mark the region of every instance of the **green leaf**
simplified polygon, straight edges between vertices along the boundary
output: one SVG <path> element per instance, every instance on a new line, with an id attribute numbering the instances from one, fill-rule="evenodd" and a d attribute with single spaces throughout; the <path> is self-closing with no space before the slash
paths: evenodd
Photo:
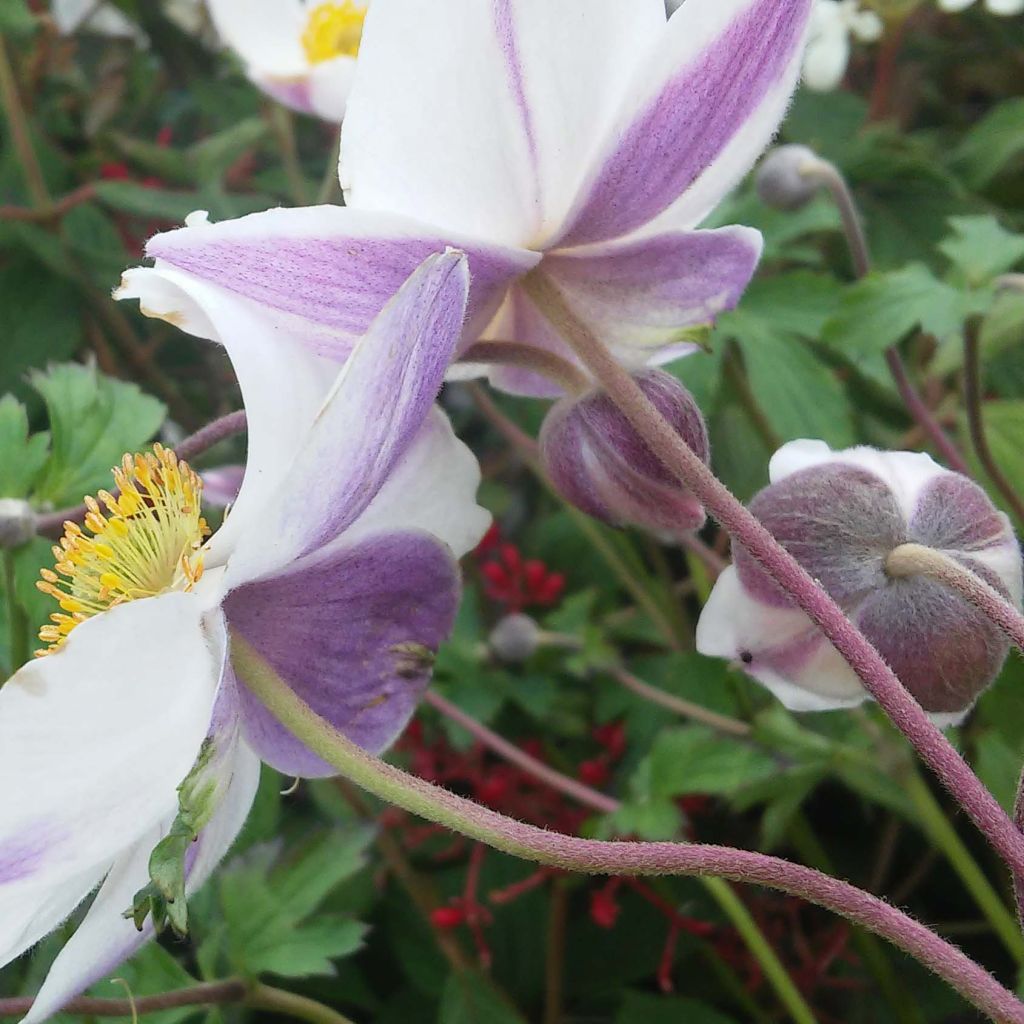
<path id="1" fill-rule="evenodd" d="M 5 263 L 0 278 L 0 306 L 3 310 L 3 326 L 0 330 L 0 347 L 4 353 L 0 364 L 0 393 L 11 392 L 22 395 L 26 394 L 25 377 L 30 369 L 44 366 L 48 361 L 67 359 L 77 351 L 82 341 L 81 313 L 77 291 L 63 280 L 46 274 L 37 261 L 16 257 Z"/>
<path id="2" fill-rule="evenodd" d="M 1018 744 L 1017 750 L 1002 736 L 997 732 L 991 730 L 984 733 L 978 740 L 976 757 L 974 763 L 975 770 L 981 780 L 1008 813 L 1012 813 L 1016 797 L 1017 787 L 1024 760 Z"/>
<path id="3" fill-rule="evenodd" d="M 690 794 L 731 795 L 747 785 L 775 773 L 776 765 L 774 759 L 755 747 L 721 735 L 704 726 L 690 725 L 667 730 L 658 737 L 646 761 L 649 774 L 647 791 L 653 798 L 669 798 Z"/>
<path id="4" fill-rule="evenodd" d="M 29 494 L 36 477 L 42 469 L 48 456 L 49 436 L 45 432 L 29 436 L 26 409 L 11 394 L 0 398 L 0 498 L 26 498 Z"/>
<path id="5" fill-rule="evenodd" d="M 359 951 L 367 931 L 367 926 L 353 919 L 339 915 L 321 914 L 314 920 L 298 928 L 267 931 L 258 936 L 254 935 L 247 946 L 245 964 L 247 972 L 251 975 L 268 972 L 285 977 L 298 978 L 329 975 L 335 971 L 331 960 L 347 957 Z"/>
<path id="6" fill-rule="evenodd" d="M 176 222 L 182 221 L 190 214 L 204 205 L 196 193 L 147 187 L 130 181 L 100 181 L 95 184 L 96 194 L 103 203 L 113 209 L 142 217 L 151 217 Z"/>
<path id="7" fill-rule="evenodd" d="M 960 290 L 937 279 L 928 268 L 920 264 L 912 264 L 897 271 L 874 274 L 848 288 L 841 301 L 840 310 L 824 325 L 823 340 L 838 352 L 852 358 L 876 354 L 897 343 L 916 328 L 941 339 L 961 329 L 966 317 L 979 309 L 979 297 Z"/>
<path id="8" fill-rule="evenodd" d="M 993 459 L 1019 494 L 1024 488 L 1024 400 L 995 400 L 984 403 L 983 416 L 986 437 Z M 990 489 L 991 496 L 997 504 L 1003 504 L 1003 499 L 997 491 Z M 983 471 L 978 470 L 983 478 Z"/>
<path id="9" fill-rule="evenodd" d="M 951 218 L 950 223 L 954 233 L 940 244 L 939 248 L 964 275 L 969 284 L 976 287 L 986 283 L 999 274 L 1012 268 L 1024 258 L 1024 235 L 1008 232 L 992 215 L 956 217 Z"/>
<path id="10" fill-rule="evenodd" d="M 694 999 L 665 997 L 639 993 L 626 992 L 622 1005 L 614 1020 L 614 1024 L 736 1024 L 735 1019 L 724 1015 L 718 1011 Z"/>
<path id="11" fill-rule="evenodd" d="M 674 802 L 668 799 L 642 799 L 625 801 L 608 819 L 615 835 L 636 836 L 645 841 L 666 841 L 678 838 L 683 824 L 683 815 Z"/>
<path id="12" fill-rule="evenodd" d="M 37 500 L 59 506 L 77 504 L 86 495 L 111 484 L 110 469 L 119 462 L 124 453 L 140 450 L 156 432 L 163 420 L 166 409 L 158 400 L 144 394 L 133 384 L 105 377 L 93 367 L 67 364 L 52 367 L 45 373 L 32 375 L 32 384 L 44 399 L 49 414 L 51 431 L 51 455 L 36 490 Z"/>
<path id="13" fill-rule="evenodd" d="M 953 156 L 953 166 L 959 170 L 970 185 L 977 189 L 984 188 L 1002 171 L 1010 161 L 1024 152 L 1024 98 L 1017 97 L 1006 101 L 998 105 L 967 133 Z"/>
<path id="14" fill-rule="evenodd" d="M 243 120 L 207 138 L 191 147 L 189 153 L 197 183 L 201 182 L 220 179 L 234 161 L 247 150 L 259 143 L 268 132 L 268 124 L 261 118 L 255 117 Z"/>
<path id="15" fill-rule="evenodd" d="M 512 1007 L 503 998 L 483 975 L 475 972 L 451 973 L 444 988 L 437 1020 L 439 1024 L 525 1024 L 525 1019 Z"/>
<path id="16" fill-rule="evenodd" d="M 29 9 L 25 0 L 0 0 L 0 34 L 7 35 L 13 37 L 31 35 L 38 27 L 38 22 Z"/>

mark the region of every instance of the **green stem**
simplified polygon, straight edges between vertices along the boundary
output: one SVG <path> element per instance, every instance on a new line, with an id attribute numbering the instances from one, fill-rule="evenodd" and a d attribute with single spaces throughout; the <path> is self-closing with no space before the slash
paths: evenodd
<path id="1" fill-rule="evenodd" d="M 341 198 L 339 175 L 340 138 L 340 128 L 335 134 L 328 162 L 316 196 L 316 205 L 330 204 L 336 195 Z"/>
<path id="2" fill-rule="evenodd" d="M 50 206 L 51 198 L 36 154 L 32 144 L 30 131 L 5 42 L 0 35 L 0 97 L 8 124 L 12 144 L 21 167 L 33 203 L 36 207 L 45 208 Z"/>
<path id="3" fill-rule="evenodd" d="M 354 1024 L 350 1019 L 319 1002 L 294 993 L 258 983 L 251 988 L 245 1001 L 245 1005 L 253 1009 L 266 1010 L 309 1022 L 309 1024 Z"/>
<path id="4" fill-rule="evenodd" d="M 269 107 L 269 119 L 280 148 L 280 154 L 294 205 L 300 207 L 308 205 L 307 183 L 299 161 L 294 128 L 294 121 L 290 111 L 275 103 Z"/>
<path id="5" fill-rule="evenodd" d="M 532 826 L 505 816 L 409 774 L 365 752 L 307 706 L 240 635 L 231 634 L 231 654 L 237 677 L 300 742 L 356 785 L 401 808 L 506 853 L 537 863 L 588 874 L 713 876 L 770 887 L 826 908 L 884 936 L 937 974 L 995 1021 L 1024 1024 L 1024 1004 L 952 944 L 883 900 L 842 881 L 797 864 L 756 852 L 704 844 L 600 841 L 574 837 Z"/>
<path id="6" fill-rule="evenodd" d="M 17 597 L 15 582 L 15 569 L 13 552 L 5 549 L 2 553 L 4 584 L 7 600 L 10 666 L 12 675 L 29 660 L 29 626 L 27 617 Z"/>
<path id="7" fill-rule="evenodd" d="M 816 1024 L 816 1017 L 804 999 L 747 908 L 728 884 L 720 878 L 702 878 L 701 882 L 726 915 L 760 965 L 795 1024 Z"/>
<path id="8" fill-rule="evenodd" d="M 1024 937 L 1013 914 L 989 881 L 952 825 L 932 792 L 918 772 L 910 770 L 902 781 L 906 791 L 917 809 L 920 823 L 926 833 L 942 851 L 988 920 L 1005 947 L 1018 964 L 1024 966 Z"/>

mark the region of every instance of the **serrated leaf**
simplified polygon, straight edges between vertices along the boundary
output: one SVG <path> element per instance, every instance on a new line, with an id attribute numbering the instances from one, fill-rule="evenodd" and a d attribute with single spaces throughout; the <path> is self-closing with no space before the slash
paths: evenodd
<path id="1" fill-rule="evenodd" d="M 1012 268 L 1024 258 L 1024 236 L 1006 230 L 992 215 L 955 217 L 949 220 L 954 233 L 938 246 L 942 251 L 964 275 L 970 285 L 979 286 L 989 281 L 997 275 Z"/>
<path id="2" fill-rule="evenodd" d="M 245 951 L 245 970 L 251 975 L 268 972 L 284 977 L 301 978 L 332 974 L 334 970 L 333 961 L 356 953 L 362 946 L 368 927 L 356 920 L 338 915 L 319 915 L 316 919 L 300 927 L 288 929 L 279 933 L 265 933 L 261 936 L 253 936 Z"/>
<path id="3" fill-rule="evenodd" d="M 93 367 L 64 363 L 32 376 L 32 384 L 45 400 L 50 419 L 51 454 L 36 489 L 36 499 L 59 507 L 79 503 L 85 495 L 111 485 L 110 471 L 124 453 L 138 451 L 154 436 L 167 411 L 161 402 L 143 393 L 133 384 L 104 376 Z"/>
<path id="4" fill-rule="evenodd" d="M 824 325 L 822 339 L 840 354 L 853 358 L 876 354 L 897 343 L 916 328 L 941 339 L 960 330 L 967 316 L 984 308 L 985 301 L 979 296 L 963 291 L 937 279 L 923 264 L 912 264 L 897 271 L 874 274 L 849 287 L 842 298 L 839 311 Z"/>
<path id="5" fill-rule="evenodd" d="M 26 498 L 29 494 L 34 481 L 44 465 L 48 456 L 49 436 L 45 432 L 29 436 L 28 416 L 25 409 L 12 395 L 5 395 L 0 400 L 0 498 Z"/>
<path id="6" fill-rule="evenodd" d="M 450 975 L 443 991 L 437 1024 L 516 1024 L 525 1024 L 525 1019 L 503 999 L 484 976 L 475 972 L 461 972 Z"/>

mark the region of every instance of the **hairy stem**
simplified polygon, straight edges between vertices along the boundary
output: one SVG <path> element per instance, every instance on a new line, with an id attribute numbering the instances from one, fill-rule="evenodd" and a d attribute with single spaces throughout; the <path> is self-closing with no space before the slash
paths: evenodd
<path id="1" fill-rule="evenodd" d="M 826 188 L 832 197 L 840 213 L 844 234 L 847 240 L 856 276 L 861 279 L 871 272 L 872 264 L 869 245 L 854 197 L 845 178 L 835 165 L 823 159 L 816 158 L 807 162 L 801 169 L 801 176 Z M 885 350 L 885 359 L 901 399 L 910 414 L 952 469 L 965 475 L 970 475 L 969 469 L 960 451 L 947 435 L 913 384 L 897 346 L 891 346 Z"/>
<path id="2" fill-rule="evenodd" d="M 997 1021 L 1024 1024 L 1024 1004 L 954 946 L 882 900 L 851 885 L 808 868 L 759 853 L 700 844 L 608 842 L 571 837 L 516 821 L 408 774 L 366 753 L 308 707 L 242 637 L 232 634 L 232 656 L 238 677 L 295 737 L 357 785 L 399 807 L 514 856 L 566 870 L 592 874 L 631 875 L 673 874 L 723 878 L 770 887 L 825 907 L 886 938 L 937 973 L 978 1008 Z"/>
<path id="3" fill-rule="evenodd" d="M 970 436 L 976 456 L 990 479 L 1002 496 L 1020 524 L 1024 524 L 1024 502 L 996 461 L 989 446 L 984 424 L 982 404 L 982 378 L 980 362 L 980 333 L 978 323 L 973 320 L 967 324 L 964 339 L 965 352 L 964 373 L 964 395 Z"/>
<path id="4" fill-rule="evenodd" d="M 897 578 L 924 576 L 939 582 L 958 593 L 977 608 L 1002 630 L 1018 649 L 1024 652 L 1024 615 L 986 581 L 956 560 L 943 552 L 919 544 L 907 543 L 895 548 L 887 558 L 885 568 L 888 575 Z"/>
<path id="5" fill-rule="evenodd" d="M 594 385 L 577 366 L 556 354 L 522 342 L 499 340 L 495 341 L 480 341 L 471 346 L 459 360 L 464 363 L 489 363 L 517 367 L 531 371 L 549 380 L 571 395 L 583 394 Z"/>
<path id="6" fill-rule="evenodd" d="M 539 275 L 531 275 L 525 282 L 528 290 L 657 457 L 693 492 L 711 514 L 807 614 L 853 668 L 861 682 L 1015 872 L 1024 874 L 1024 838 L 999 804 L 903 685 L 888 664 L 833 600 L 745 506 L 728 489 L 676 433 L 629 374 L 571 312 L 553 285 Z"/>

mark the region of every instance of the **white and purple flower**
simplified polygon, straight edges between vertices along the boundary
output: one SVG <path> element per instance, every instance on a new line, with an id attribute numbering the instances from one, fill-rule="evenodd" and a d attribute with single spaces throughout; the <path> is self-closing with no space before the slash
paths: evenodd
<path id="1" fill-rule="evenodd" d="M 915 543 L 943 552 L 983 578 L 1019 608 L 1022 599 L 1021 552 L 1009 521 L 973 481 L 937 465 L 926 453 L 882 452 L 864 446 L 834 453 L 821 441 L 794 441 L 781 448 L 770 462 L 771 485 L 754 497 L 750 509 L 830 595 L 880 652 L 918 702 L 944 725 L 958 722 L 997 675 L 1008 653 L 1009 643 L 996 625 L 952 590 L 928 577 L 894 578 L 886 572 L 887 557 L 902 544 Z M 732 659 L 794 711 L 811 711 L 854 706 L 869 699 L 854 670 L 744 549 L 736 546 L 733 565 L 720 576 L 698 623 L 697 648 L 703 654 Z"/>
<path id="2" fill-rule="evenodd" d="M 302 113 L 311 114 L 338 125 L 342 122 L 353 81 L 369 0 L 341 0 L 337 3 L 318 0 L 207 0 L 211 16 L 223 42 L 238 54 L 254 84 L 276 100 Z"/>
<path id="3" fill-rule="evenodd" d="M 231 637 L 241 637 L 315 710 L 363 748 L 378 753 L 398 736 L 430 680 L 432 654 L 450 631 L 461 590 L 456 557 L 476 545 L 490 518 L 475 503 L 479 467 L 433 404 L 461 328 L 470 281 L 464 256 L 452 252 L 427 259 L 375 320 L 343 369 L 295 347 L 252 319 L 225 342 L 238 372 L 249 419 L 249 457 L 241 492 L 222 528 L 205 542 L 197 475 L 167 451 L 127 458 L 116 472 L 117 494 L 100 493 L 83 528 L 70 526 L 57 553 L 56 572 L 44 572 L 40 588 L 58 598 L 63 610 L 42 634 L 51 649 L 0 688 L 0 777 L 5 781 L 0 820 L 0 966 L 14 959 L 61 923 L 99 885 L 99 890 L 80 926 L 54 962 L 27 1021 L 41 1021 L 136 950 L 153 932 L 149 922 L 140 933 L 125 916 L 149 881 L 149 858 L 189 801 L 196 841 L 183 848 L 183 891 L 194 892 L 222 858 L 249 813 L 262 759 L 289 776 L 331 775 L 333 770 L 292 737 L 232 673 Z M 174 282 L 138 270 L 125 281 L 124 293 L 171 299 Z M 206 336 L 220 338 L 220 309 L 188 306 L 183 327 L 201 319 Z"/>
<path id="4" fill-rule="evenodd" d="M 527 343 L 574 358 L 521 283 L 527 275 L 545 275 L 577 317 L 597 333 L 628 368 L 637 369 L 692 351 L 691 331 L 737 303 L 758 262 L 762 238 L 749 228 L 696 229 L 754 162 L 778 127 L 798 77 L 812 0 L 689 0 L 667 20 L 663 0 L 442 0 L 427 4 L 375 0 L 368 13 L 342 136 L 340 174 L 347 205 L 270 211 L 218 224 L 197 224 L 152 238 L 147 249 L 160 273 L 176 274 L 183 288 L 217 288 L 225 303 L 268 319 L 282 336 L 321 355 L 343 359 L 389 297 L 424 256 L 452 244 L 468 253 L 474 277 L 460 353 L 481 338 Z M 526 369 L 490 368 L 491 380 L 508 391 L 551 396 L 559 391 Z"/>

